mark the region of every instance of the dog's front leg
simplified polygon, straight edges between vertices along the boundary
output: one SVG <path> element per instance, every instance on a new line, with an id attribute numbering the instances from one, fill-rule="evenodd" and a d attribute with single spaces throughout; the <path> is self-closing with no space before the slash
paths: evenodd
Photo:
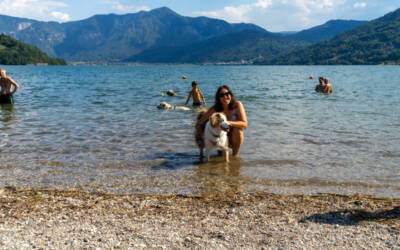
<path id="1" fill-rule="evenodd" d="M 225 154 L 225 162 L 229 163 L 229 142 L 227 137 L 226 139 L 224 148 Z"/>
<path id="2" fill-rule="evenodd" d="M 224 151 L 225 153 L 225 162 L 229 162 L 227 163 L 231 162 L 229 160 L 229 149 L 227 148 L 226 147 Z"/>
<path id="3" fill-rule="evenodd" d="M 200 157 L 200 161 L 202 161 L 204 155 L 203 154 L 203 149 L 204 148 L 200 147 L 200 155 L 199 153 Z"/>
<path id="4" fill-rule="evenodd" d="M 210 157 L 211 149 L 210 148 L 206 148 L 206 153 L 207 161 L 210 161 Z"/>

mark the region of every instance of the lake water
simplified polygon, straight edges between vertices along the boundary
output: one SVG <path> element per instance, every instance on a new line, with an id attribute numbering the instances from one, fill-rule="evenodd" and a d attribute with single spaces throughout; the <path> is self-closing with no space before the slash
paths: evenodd
<path id="1" fill-rule="evenodd" d="M 280 193 L 358 193 L 400 198 L 400 68 L 395 66 L 76 66 L 55 67 L 4 66 L 11 77 L 21 84 L 21 90 L 16 94 L 14 106 L 2 105 L 0 111 L 0 186 L 14 186 L 20 188 L 46 188 L 68 190 L 77 189 L 115 193 L 190 194 L 233 191 L 260 191 Z M 238 99 L 244 103 L 249 123 L 241 153 L 241 158 L 227 165 L 216 155 L 207 163 L 200 163 L 197 148 L 193 138 L 193 128 L 196 111 L 159 110 L 155 107 L 162 101 L 182 106 L 186 98 L 160 96 L 169 89 L 186 96 L 191 87 L 191 80 L 197 80 L 210 108 L 214 101 L 215 90 L 222 84 L 229 85 Z M 319 75 L 329 77 L 333 85 L 333 95 L 326 95 L 313 92 Z M 316 76 L 314 80 L 309 79 L 310 75 Z M 185 81 L 183 75 L 189 76 Z"/>

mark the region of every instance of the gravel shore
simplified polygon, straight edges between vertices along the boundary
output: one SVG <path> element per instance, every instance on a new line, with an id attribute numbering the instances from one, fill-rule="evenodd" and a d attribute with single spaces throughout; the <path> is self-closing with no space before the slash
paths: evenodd
<path id="1" fill-rule="evenodd" d="M 378 198 L 354 195 L 350 196 L 325 194 L 315 196 L 295 195 L 282 195 L 263 193 L 253 193 L 249 194 L 237 193 L 218 195 L 191 196 L 171 195 L 166 196 L 146 195 L 115 195 L 80 192 L 69 192 L 42 190 L 17 190 L 13 188 L 0 189 L 0 245 L 2 249 L 65 249 L 98 248 L 104 249 L 191 248 L 226 249 L 231 248 L 264 249 L 400 249 L 400 200 Z"/>

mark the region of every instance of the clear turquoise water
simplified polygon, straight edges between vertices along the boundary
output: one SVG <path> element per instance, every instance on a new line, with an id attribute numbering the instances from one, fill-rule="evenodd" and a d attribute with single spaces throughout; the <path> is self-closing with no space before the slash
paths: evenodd
<path id="1" fill-rule="evenodd" d="M 257 190 L 281 193 L 358 193 L 389 197 L 400 197 L 400 92 L 399 88 L 400 68 L 395 66 L 151 66 L 91 66 L 35 67 L 4 66 L 10 76 L 20 83 L 22 89 L 16 94 L 14 106 L 0 106 L 0 186 L 33 187 L 37 188 L 76 189 L 117 193 L 170 193 L 193 194 L 232 190 L 245 191 Z M 160 111 L 155 107 L 162 101 L 182 106 L 186 98 L 160 96 L 169 89 L 186 96 L 192 80 L 197 80 L 210 106 L 213 102 L 215 91 L 219 85 L 228 84 L 247 111 L 249 126 L 245 133 L 245 142 L 241 151 L 241 158 L 226 166 L 219 157 L 213 157 L 210 163 L 200 163 L 197 148 L 193 139 L 193 127 L 196 111 Z M 334 92 L 330 96 L 313 92 L 317 80 L 309 80 L 308 75 L 328 76 L 333 84 Z M 181 78 L 187 74 L 187 81 Z"/>

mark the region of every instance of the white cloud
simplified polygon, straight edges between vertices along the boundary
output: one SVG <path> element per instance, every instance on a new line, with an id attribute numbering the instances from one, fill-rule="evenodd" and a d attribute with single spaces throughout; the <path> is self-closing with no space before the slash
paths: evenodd
<path id="1" fill-rule="evenodd" d="M 222 9 L 222 10 L 206 12 L 197 12 L 197 14 L 218 18 L 222 18 L 231 22 L 249 22 L 251 18 L 250 17 L 250 13 L 256 10 L 269 8 L 268 7 L 272 4 L 272 0 L 258 0 L 257 2 L 250 4 L 235 6 L 227 6 Z"/>
<path id="2" fill-rule="evenodd" d="M 194 14 L 223 19 L 229 22 L 247 22 L 256 23 L 271 31 L 298 30 L 321 24 L 326 21 L 332 18 L 337 11 L 345 5 L 346 0 L 256 0 L 252 3 L 234 6 L 227 6 L 222 9 L 206 12 L 198 12 Z"/>
<path id="3" fill-rule="evenodd" d="M 368 5 L 364 2 L 358 2 L 354 4 L 353 7 L 356 8 L 364 8 Z"/>
<path id="4" fill-rule="evenodd" d="M 41 20 L 54 20 L 55 18 L 60 21 L 64 21 L 70 15 L 57 11 L 61 9 L 68 7 L 65 3 L 57 1 L 47 0 L 2 0 L 0 3 L 0 13 L 5 15 L 21 17 L 30 18 Z"/>
<path id="5" fill-rule="evenodd" d="M 270 5 L 272 4 L 272 0 L 259 0 L 259 1 L 251 5 L 255 7 L 266 8 Z"/>
<path id="6" fill-rule="evenodd" d="M 70 20 L 70 18 L 69 14 L 56 11 L 52 11 L 54 12 L 51 12 L 51 14 L 55 19 L 60 20 L 65 22 Z"/>
<path id="7" fill-rule="evenodd" d="M 121 13 L 131 13 L 140 11 L 144 10 L 149 12 L 150 8 L 146 6 L 142 6 L 128 5 L 123 4 L 119 1 L 116 1 L 109 0 L 105 1 L 106 4 L 111 5 L 111 8 Z"/>

